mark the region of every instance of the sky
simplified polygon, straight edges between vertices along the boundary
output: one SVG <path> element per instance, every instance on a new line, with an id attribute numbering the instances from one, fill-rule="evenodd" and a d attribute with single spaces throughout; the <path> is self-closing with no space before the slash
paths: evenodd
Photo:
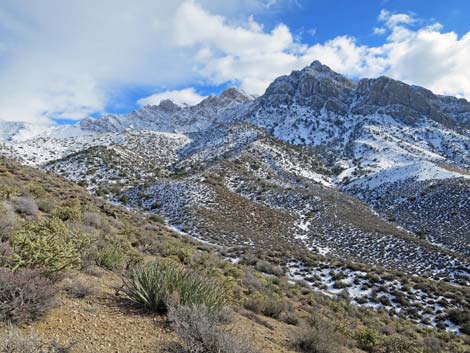
<path id="1" fill-rule="evenodd" d="M 0 0 L 0 121 L 23 121 L 39 125 L 47 125 L 77 121 L 89 116 L 98 117 L 107 113 L 124 113 L 148 104 L 157 104 L 163 99 L 170 99 L 179 104 L 196 104 L 205 97 L 233 86 L 240 88 L 250 94 L 260 95 L 275 78 L 305 67 L 315 60 L 319 60 L 334 70 L 354 79 L 384 75 L 428 88 L 439 94 L 453 95 L 470 99 L 470 1 L 453 0 L 158 0 Z"/>

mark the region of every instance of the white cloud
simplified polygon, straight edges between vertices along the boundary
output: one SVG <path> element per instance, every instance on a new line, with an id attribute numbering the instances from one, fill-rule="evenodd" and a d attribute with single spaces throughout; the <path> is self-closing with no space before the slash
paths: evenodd
<path id="1" fill-rule="evenodd" d="M 408 14 L 394 14 L 384 9 L 380 14 L 376 34 L 387 34 L 382 45 L 375 47 L 364 45 L 352 36 L 342 35 L 322 43 L 307 45 L 300 42 L 287 26 L 282 23 L 268 30 L 255 20 L 257 12 L 279 9 L 279 3 L 294 4 L 293 0 L 268 1 L 254 0 L 173 0 L 138 0 L 130 2 L 126 0 L 82 0 L 78 2 L 47 0 L 31 0 L 27 4 L 14 0 L 2 0 L 0 7 L 0 53 L 0 120 L 22 120 L 45 125 L 55 117 L 80 119 L 92 113 L 103 112 L 116 93 L 135 86 L 158 87 L 189 87 L 194 84 L 225 84 L 229 81 L 250 93 L 261 94 L 272 80 L 295 69 L 300 69 L 317 58 L 335 70 L 350 76 L 375 76 L 383 74 L 415 84 L 423 85 L 439 93 L 461 95 L 470 98 L 470 67 L 467 63 L 470 53 L 470 33 L 460 37 L 455 32 L 447 32 L 437 23 L 418 28 L 419 20 Z M 156 102 L 164 96 L 191 104 L 201 98 L 194 90 L 187 89 L 157 94 L 140 100 L 140 104 Z"/>
<path id="2" fill-rule="evenodd" d="M 378 20 L 385 23 L 385 24 L 388 28 L 392 28 L 398 25 L 404 24 L 409 25 L 415 23 L 416 21 L 411 15 L 405 14 L 394 14 L 384 9 L 379 13 Z"/>
<path id="3" fill-rule="evenodd" d="M 176 31 L 179 45 L 204 48 L 205 55 L 201 61 L 196 58 L 196 73 L 214 83 L 220 83 L 230 81 L 238 83 L 247 92 L 261 94 L 273 79 L 294 69 L 300 69 L 316 59 L 325 63 L 338 72 L 355 77 L 373 77 L 384 74 L 414 84 L 422 85 L 442 94 L 462 95 L 470 99 L 470 67 L 467 63 L 470 52 L 470 33 L 459 38 L 454 32 L 443 33 L 441 24 L 435 23 L 416 29 L 410 29 L 408 25 L 416 25 L 419 21 L 409 14 L 393 14 L 383 9 L 379 16 L 379 21 L 384 23 L 389 32 L 384 44 L 376 47 L 359 45 L 354 37 L 343 35 L 322 43 L 307 46 L 295 41 L 289 29 L 281 24 L 270 32 L 263 31 L 251 23 L 249 26 L 231 25 L 227 19 L 220 16 L 214 16 L 193 2 L 186 2 L 180 8 L 176 17 Z M 381 27 L 375 33 L 386 34 L 385 28 Z"/>
<path id="4" fill-rule="evenodd" d="M 40 124 L 50 123 L 52 118 L 65 118 L 80 119 L 92 113 L 102 112 L 117 93 L 129 87 L 142 86 L 155 87 L 184 85 L 193 83 L 195 79 L 202 79 L 193 70 L 193 50 L 173 45 L 172 40 L 175 31 L 173 19 L 184 0 L 165 1 L 161 0 L 100 0 L 61 1 L 49 0 L 31 0 L 26 3 L 13 0 L 1 0 L 0 5 L 0 42 L 5 49 L 0 55 L 0 120 L 22 120 Z M 258 0 L 229 0 L 222 2 L 215 0 L 201 0 L 200 4 L 209 10 L 232 16 L 236 13 L 244 18 L 265 8 L 265 2 Z"/>
<path id="5" fill-rule="evenodd" d="M 155 94 L 138 100 L 138 104 L 141 106 L 150 105 L 157 105 L 163 100 L 168 99 L 179 105 L 195 105 L 207 97 L 199 95 L 193 88 L 185 88 L 187 89 L 167 91 Z"/>
<path id="6" fill-rule="evenodd" d="M 386 29 L 382 27 L 376 27 L 373 29 L 373 33 L 377 35 L 381 35 L 386 33 Z"/>

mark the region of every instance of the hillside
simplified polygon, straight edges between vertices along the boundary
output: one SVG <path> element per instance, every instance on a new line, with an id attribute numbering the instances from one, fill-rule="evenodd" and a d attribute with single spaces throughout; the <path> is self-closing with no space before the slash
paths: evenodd
<path id="1" fill-rule="evenodd" d="M 24 311 L 32 308 L 26 305 L 17 308 L 15 314 L 7 311 L 7 316 L 17 321 L 18 329 L 1 326 L 2 344 L 25 340 L 30 344 L 41 341 L 43 350 L 81 352 L 134 352 L 165 351 L 171 347 L 187 350 L 185 336 L 178 336 L 174 330 L 177 326 L 164 315 L 156 315 L 131 305 L 123 291 L 120 274 L 125 273 L 139 262 L 151 262 L 157 259 L 167 259 L 176 267 L 182 265 L 227 288 L 234 317 L 230 321 L 231 342 L 236 338 L 254 343 L 252 349 L 267 352 L 286 352 L 296 350 L 322 349 L 326 351 L 357 352 L 387 351 L 398 344 L 409 352 L 462 352 L 468 349 L 468 336 L 463 333 L 459 336 L 414 324 L 407 320 L 391 317 L 385 312 L 359 308 L 343 295 L 337 300 L 311 290 L 303 281 L 297 282 L 290 280 L 283 271 L 290 269 L 294 278 L 306 270 L 302 265 L 290 263 L 290 267 L 275 267 L 252 255 L 246 255 L 234 262 L 231 256 L 232 249 L 198 242 L 160 223 L 160 219 L 131 212 L 89 195 L 85 190 L 59 177 L 0 159 L 1 204 L 2 266 L 23 268 L 27 262 L 39 266 L 40 262 L 32 262 L 16 245 L 18 230 L 55 218 L 71 231 L 78 231 L 90 241 L 81 252 L 79 262 L 48 277 L 47 282 L 56 292 L 56 300 L 36 316 L 28 318 Z M 399 300 L 404 303 L 412 293 L 430 303 L 433 299 L 442 309 L 442 328 L 469 309 L 464 299 L 469 297 L 468 288 L 435 283 L 397 273 L 363 272 L 352 264 L 346 265 L 336 262 L 336 270 L 330 272 L 324 265 L 320 271 L 338 282 L 348 283 L 350 278 L 367 286 L 367 280 L 375 284 L 369 289 L 378 294 L 400 279 L 409 292 Z M 452 297 L 448 302 L 441 296 L 430 296 L 431 289 Z M 12 253 L 21 254 L 22 262 L 14 267 L 16 257 Z M 5 278 L 5 268 L 0 268 L 1 280 Z M 243 345 L 230 348 L 237 353 Z M 5 306 L 0 308 L 1 315 L 5 315 Z"/>
<path id="2" fill-rule="evenodd" d="M 179 106 L 168 100 L 126 114 L 84 119 L 75 125 L 64 125 L 36 130 L 31 125 L 19 123 L 0 123 L 0 155 L 22 163 L 3 162 L 17 174 L 5 173 L 5 185 L 26 182 L 32 178 L 48 191 L 51 185 L 66 185 L 76 196 L 61 194 L 60 187 L 50 190 L 50 198 L 66 204 L 65 196 L 75 199 L 76 212 L 88 215 L 87 202 L 113 225 L 92 233 L 105 239 L 97 241 L 91 264 L 97 264 L 97 255 L 108 239 L 108 232 L 128 238 L 133 249 L 145 259 L 173 256 L 188 267 L 207 273 L 231 271 L 249 273 L 266 285 L 247 286 L 242 276 L 235 278 L 235 296 L 242 294 L 235 306 L 241 315 L 259 321 L 245 311 L 265 305 L 260 298 L 276 293 L 282 298 L 282 307 L 294 309 L 273 315 L 286 318 L 294 315 L 303 328 L 313 324 L 308 317 L 316 304 L 325 309 L 326 325 L 345 338 L 344 347 L 375 352 L 383 348 L 366 348 L 358 341 L 357 330 L 370 328 L 377 342 L 385 343 L 387 334 L 379 327 L 386 322 L 398 322 L 435 337 L 457 334 L 451 344 L 467 340 L 470 299 L 470 222 L 470 133 L 469 128 L 470 104 L 466 100 L 436 95 L 427 89 L 386 78 L 350 80 L 317 61 L 303 69 L 276 79 L 261 97 L 253 97 L 232 88 L 192 106 Z M 15 188 L 18 195 L 7 195 L 5 216 L 14 214 L 16 198 L 31 197 L 29 189 L 21 185 Z M 273 350 L 294 349 L 286 341 L 290 327 L 276 321 L 276 328 L 286 333 Z M 218 259 L 207 266 L 191 259 L 201 251 Z M 103 296 L 110 284 L 119 282 L 119 276 L 108 272 L 104 276 Z M 358 312 L 374 316 L 380 324 L 370 326 Z M 346 320 L 354 328 L 339 331 L 339 321 Z M 37 211 L 39 216 L 49 218 L 53 208 Z M 112 223 L 121 218 L 126 219 L 124 228 Z M 18 213 L 20 217 L 35 221 L 34 217 Z M 338 304 L 342 313 L 329 311 Z M 171 251 L 166 250 L 166 239 L 170 239 Z M 125 264 L 114 273 L 125 272 Z M 434 347 L 429 351 L 447 351 Z M 37 206 L 44 200 L 35 198 Z"/>

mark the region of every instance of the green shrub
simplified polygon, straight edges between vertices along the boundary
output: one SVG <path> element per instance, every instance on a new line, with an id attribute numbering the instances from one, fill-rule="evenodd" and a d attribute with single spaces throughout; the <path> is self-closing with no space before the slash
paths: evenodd
<path id="1" fill-rule="evenodd" d="M 150 264 L 136 266 L 123 276 L 124 291 L 128 299 L 137 304 L 151 311 L 158 312 L 165 312 L 170 301 L 174 300 L 178 302 L 182 305 L 195 305 L 199 304 L 204 305 L 211 311 L 217 311 L 227 304 L 229 296 L 226 289 L 196 274 L 187 271 L 172 262 L 155 262 Z"/>
<path id="2" fill-rule="evenodd" d="M 54 217 L 33 222 L 25 222 L 12 233 L 10 237 L 10 242 L 13 252 L 13 257 L 14 269 L 21 268 L 40 268 L 48 275 L 67 269 L 75 268 L 79 267 L 81 260 L 81 253 L 86 246 L 88 246 L 91 240 L 87 235 L 81 233 L 70 227 L 68 227 L 59 219 Z"/>
<path id="3" fill-rule="evenodd" d="M 119 199 L 119 201 L 123 204 L 127 205 L 129 202 L 129 196 L 127 195 L 122 195 Z"/>
<path id="4" fill-rule="evenodd" d="M 18 195 L 19 191 L 19 190 L 18 186 L 11 184 L 1 184 L 0 187 L 0 199 L 4 199 L 9 200 L 13 197 Z"/>
<path id="5" fill-rule="evenodd" d="M 132 262 L 138 262 L 141 260 L 136 258 L 137 254 L 132 247 L 130 243 L 127 239 L 120 238 L 116 238 L 106 242 L 104 246 L 100 250 L 98 256 L 95 263 L 99 266 L 112 271 L 122 270 L 126 265 Z"/>
<path id="6" fill-rule="evenodd" d="M 149 221 L 150 220 L 157 223 L 164 224 L 165 224 L 165 219 L 161 216 L 157 214 L 153 214 L 149 217 Z"/>
<path id="7" fill-rule="evenodd" d="M 312 316 L 309 320 L 294 330 L 291 335 L 291 343 L 294 348 L 306 353 L 335 353 L 344 352 L 343 346 L 347 343 L 345 338 L 338 332 L 336 330 L 333 324 L 329 321 L 319 316 Z"/>
<path id="8" fill-rule="evenodd" d="M 335 281 L 333 286 L 337 289 L 341 289 L 348 288 L 350 285 L 340 280 L 336 280 L 338 281 Z"/>
<path id="9" fill-rule="evenodd" d="M 65 203 L 61 206 L 56 208 L 54 211 L 54 216 L 62 220 L 63 221 L 77 221 L 77 222 L 81 221 L 83 216 L 79 201 L 70 201 L 66 203 Z"/>
<path id="10" fill-rule="evenodd" d="M 364 328 L 366 329 L 361 329 L 355 332 L 354 337 L 354 338 L 357 342 L 359 347 L 360 348 L 368 352 L 372 352 L 376 347 L 379 343 L 379 335 L 375 330 L 368 328 Z"/>
<path id="11" fill-rule="evenodd" d="M 429 352 L 431 351 L 420 349 L 419 347 L 405 339 L 406 338 L 402 336 L 395 335 L 384 338 L 384 340 L 380 345 L 380 352 L 387 353 L 414 353 Z M 432 352 L 439 352 L 442 350 L 432 350 Z"/>
<path id="12" fill-rule="evenodd" d="M 52 200 L 48 198 L 41 198 L 36 200 L 37 204 L 37 205 L 40 211 L 47 213 L 51 213 L 53 210 L 55 206 L 53 200 Z"/>
<path id="13" fill-rule="evenodd" d="M 256 293 L 250 296 L 245 300 L 243 304 L 245 308 L 256 313 L 262 313 L 263 315 L 277 319 L 280 317 L 281 313 L 288 309 L 286 302 L 276 294 L 272 293 L 269 295 L 265 295 L 260 293 Z"/>
<path id="14" fill-rule="evenodd" d="M 453 309 L 448 312 L 447 316 L 449 320 L 455 324 L 460 326 L 460 329 L 462 333 L 466 334 L 470 334 L 470 313 L 461 310 L 455 309 Z"/>
<path id="15" fill-rule="evenodd" d="M 281 313 L 285 310 L 286 310 L 286 304 L 282 299 L 275 295 L 272 295 L 267 298 L 264 302 L 262 306 L 261 311 L 263 315 L 277 319 L 279 318 Z"/>
<path id="16" fill-rule="evenodd" d="M 26 184 L 25 190 L 30 194 L 36 198 L 40 198 L 44 196 L 46 193 L 45 189 L 40 185 L 32 183 L 31 183 L 27 185 Z"/>

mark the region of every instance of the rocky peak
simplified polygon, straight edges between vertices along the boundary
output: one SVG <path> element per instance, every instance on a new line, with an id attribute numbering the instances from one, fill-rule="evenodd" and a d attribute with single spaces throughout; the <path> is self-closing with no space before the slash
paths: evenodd
<path id="1" fill-rule="evenodd" d="M 225 99 L 242 102 L 251 100 L 251 97 L 242 90 L 240 90 L 234 87 L 232 87 L 225 90 L 221 93 L 219 97 L 223 99 Z"/>
<path id="2" fill-rule="evenodd" d="M 165 112 L 169 113 L 173 113 L 181 109 L 181 107 L 180 107 L 172 101 L 168 99 L 166 99 L 161 101 L 158 107 Z"/>
<path id="3" fill-rule="evenodd" d="M 333 71 L 327 66 L 322 64 L 318 61 L 314 61 L 311 65 L 299 71 L 293 71 L 289 76 L 282 76 L 277 79 L 269 86 L 264 95 L 260 100 L 263 104 L 274 105 L 289 105 L 294 103 L 313 108 L 317 110 L 321 109 L 326 104 L 340 113 L 346 113 L 351 99 L 350 92 L 355 88 L 355 83 L 343 76 Z"/>

